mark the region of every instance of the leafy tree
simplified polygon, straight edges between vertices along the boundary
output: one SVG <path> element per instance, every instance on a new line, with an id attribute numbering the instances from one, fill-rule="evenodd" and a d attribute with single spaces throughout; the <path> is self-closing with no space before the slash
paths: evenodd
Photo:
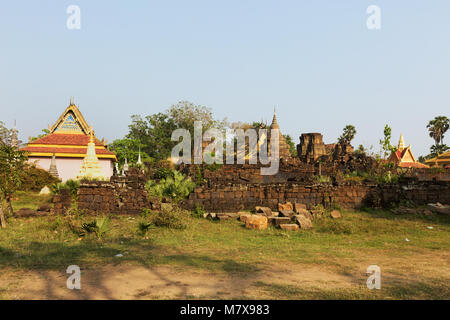
<path id="1" fill-rule="evenodd" d="M 43 132 L 35 137 L 31 137 L 30 140 L 31 142 L 39 139 L 49 134 L 50 134 L 50 130 L 46 129 L 42 129 L 41 132 Z"/>
<path id="2" fill-rule="evenodd" d="M 113 142 L 114 147 L 118 152 L 118 156 L 125 158 L 121 154 L 127 148 L 131 147 L 135 155 L 137 150 L 135 145 L 140 145 L 142 150 L 147 156 L 156 160 L 167 159 L 171 154 L 172 148 L 179 142 L 171 141 L 171 136 L 173 131 L 180 128 L 189 130 L 193 143 L 194 135 L 194 121 L 202 121 L 202 126 L 204 131 L 211 128 L 223 129 L 226 125 L 226 120 L 219 121 L 214 119 L 211 110 L 203 106 L 196 105 L 187 101 L 182 101 L 173 105 L 165 112 L 151 115 L 144 118 L 139 115 L 132 115 L 132 122 L 129 126 L 129 132 L 125 138 L 135 142 Z M 123 146 L 122 150 L 117 146 Z"/>
<path id="3" fill-rule="evenodd" d="M 395 152 L 397 148 L 394 146 L 390 144 L 391 134 L 391 129 L 386 123 L 384 130 L 384 137 L 379 142 L 382 148 L 384 158 L 385 158 L 393 152 Z"/>
<path id="4" fill-rule="evenodd" d="M 450 126 L 450 120 L 445 116 L 438 116 L 431 120 L 430 120 L 427 126 L 429 132 L 429 136 L 435 140 L 435 144 L 436 146 L 439 144 L 443 143 L 444 135 L 449 128 Z"/>
<path id="5" fill-rule="evenodd" d="M 135 139 L 123 138 L 125 139 L 118 139 L 113 141 L 108 147 L 108 148 L 116 153 L 118 160 L 120 166 L 124 164 L 126 158 L 128 162 L 132 164 L 137 162 L 139 155 L 139 148 L 143 149 L 145 146 Z M 151 159 L 146 152 L 141 150 L 141 158 L 143 162 L 150 161 Z"/>
<path id="6" fill-rule="evenodd" d="M 432 145 L 430 148 L 430 153 L 429 158 L 434 158 L 450 149 L 447 145 L 443 144 L 438 144 L 436 145 Z"/>
<path id="7" fill-rule="evenodd" d="M 8 130 L 1 129 L 0 144 L 0 199 L 1 203 L 0 210 L 0 220 L 2 228 L 6 227 L 5 213 L 9 212 L 12 216 L 13 212 L 11 202 L 11 198 L 15 191 L 19 190 L 24 180 L 24 170 L 26 166 L 26 161 L 27 159 L 24 152 L 18 150 L 9 144 L 10 142 L 5 134 Z"/>
<path id="8" fill-rule="evenodd" d="M 355 136 L 357 131 L 353 125 L 346 125 L 346 126 L 343 130 L 343 132 L 341 136 L 339 137 L 338 142 L 341 144 L 350 144 L 352 140 L 353 140 Z"/>
<path id="9" fill-rule="evenodd" d="M 297 151 L 295 143 L 293 141 L 292 137 L 288 134 L 283 134 L 283 136 L 286 142 L 289 146 L 289 150 L 292 157 L 297 157 Z"/>

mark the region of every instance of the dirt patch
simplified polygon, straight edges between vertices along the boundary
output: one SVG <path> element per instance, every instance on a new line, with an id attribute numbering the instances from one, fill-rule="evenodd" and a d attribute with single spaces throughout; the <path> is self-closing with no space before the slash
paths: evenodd
<path id="1" fill-rule="evenodd" d="M 352 278 L 327 271 L 315 266 L 285 265 L 277 265 L 273 264 L 262 267 L 261 271 L 247 274 L 232 274 L 221 272 L 216 273 L 190 268 L 183 268 L 171 266 L 144 267 L 132 266 L 108 266 L 98 269 L 86 269 L 81 271 L 81 290 L 69 290 L 66 286 L 67 275 L 64 270 L 59 271 L 7 272 L 0 278 L 0 288 L 7 288 L 7 299 L 166 299 L 213 298 L 226 299 L 248 297 L 255 297 L 256 292 L 253 288 L 254 283 L 260 281 L 277 284 L 291 284 L 304 286 L 349 287 L 356 284 Z"/>

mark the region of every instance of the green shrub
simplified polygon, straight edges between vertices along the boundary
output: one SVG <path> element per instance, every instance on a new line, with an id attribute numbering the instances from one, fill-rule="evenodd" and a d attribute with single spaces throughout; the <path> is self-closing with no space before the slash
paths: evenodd
<path id="1" fill-rule="evenodd" d="M 40 191 L 43 187 L 47 186 L 51 186 L 51 185 L 59 182 L 60 180 L 54 177 L 47 171 L 36 167 L 32 165 L 25 167 L 23 178 L 24 179 L 22 184 L 21 191 Z"/>
<path id="2" fill-rule="evenodd" d="M 164 197 L 168 197 L 175 200 L 179 200 L 185 198 L 192 192 L 195 187 L 195 183 L 191 181 L 190 177 L 186 177 L 181 173 L 172 169 L 172 174 L 166 178 L 162 179 L 159 183 L 153 180 L 149 180 L 146 185 L 146 188 L 150 196 L 153 196 L 161 198 Z"/>
<path id="3" fill-rule="evenodd" d="M 328 176 L 322 176 L 316 175 L 318 176 L 314 176 L 314 178 L 317 182 L 322 183 L 331 183 L 331 178 Z"/>
<path id="4" fill-rule="evenodd" d="M 203 216 L 205 212 L 203 208 L 200 204 L 197 203 L 194 210 L 192 212 L 192 216 L 196 218 L 203 218 Z"/>
<path id="5" fill-rule="evenodd" d="M 50 186 L 50 189 L 53 194 L 60 194 L 63 189 L 69 190 L 69 191 L 72 196 L 72 197 L 76 197 L 80 185 L 80 181 L 70 179 L 63 183 L 59 182 Z"/>
<path id="6" fill-rule="evenodd" d="M 90 222 L 82 224 L 82 229 L 85 233 L 86 234 L 90 234 L 94 233 L 98 239 L 99 239 L 103 238 L 106 233 L 110 230 L 109 228 L 110 218 L 108 217 L 102 217 Z"/>
<path id="7" fill-rule="evenodd" d="M 152 225 L 152 223 L 149 223 L 144 221 L 140 221 L 139 223 L 138 221 L 138 228 L 137 226 L 138 232 L 138 234 L 142 236 L 145 236 L 151 227 Z"/>
<path id="8" fill-rule="evenodd" d="M 188 225 L 190 221 L 190 214 L 186 211 L 179 208 L 175 208 L 171 210 L 163 210 L 155 213 L 150 216 L 149 223 L 150 225 L 154 225 L 158 227 L 166 227 L 170 229 L 185 229 Z"/>
<path id="9" fill-rule="evenodd" d="M 153 179 L 157 180 L 166 179 L 171 176 L 173 177 L 173 172 L 171 169 L 164 167 L 159 167 L 155 172 L 152 177 Z"/>
<path id="10" fill-rule="evenodd" d="M 352 223 L 348 221 L 340 220 L 334 220 L 326 218 L 321 218 L 323 219 L 316 219 L 314 223 L 316 231 L 321 233 L 342 234 L 352 234 L 356 232 L 356 226 Z"/>

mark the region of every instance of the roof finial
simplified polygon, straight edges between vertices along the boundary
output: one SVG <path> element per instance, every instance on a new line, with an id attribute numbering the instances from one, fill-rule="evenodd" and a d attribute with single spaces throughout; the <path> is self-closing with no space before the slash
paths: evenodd
<path id="1" fill-rule="evenodd" d="M 402 134 L 400 134 L 399 144 L 398 145 L 398 149 L 401 150 L 405 148 L 404 139 Z"/>

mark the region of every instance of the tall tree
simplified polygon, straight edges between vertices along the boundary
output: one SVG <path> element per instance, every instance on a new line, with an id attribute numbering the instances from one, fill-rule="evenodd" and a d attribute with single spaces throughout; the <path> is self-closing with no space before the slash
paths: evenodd
<path id="1" fill-rule="evenodd" d="M 449 128 L 450 126 L 450 119 L 445 116 L 438 116 L 431 120 L 430 120 L 427 126 L 429 132 L 429 136 L 435 140 L 435 144 L 436 146 L 442 143 L 443 143 L 444 135 Z"/>
<path id="2" fill-rule="evenodd" d="M 130 153 L 137 154 L 139 145 L 141 147 L 141 151 L 150 157 L 156 160 L 167 159 L 171 154 L 172 149 L 178 142 L 171 141 L 171 136 L 173 131 L 180 128 L 187 129 L 191 134 L 192 142 L 194 138 L 194 121 L 202 121 L 203 131 L 212 128 L 223 129 L 226 125 L 226 120 L 215 120 L 213 116 L 212 112 L 209 108 L 191 103 L 187 101 L 181 101 L 171 106 L 167 111 L 143 117 L 137 114 L 132 116 L 132 122 L 129 126 L 129 132 L 125 138 L 129 141 L 123 141 L 124 139 L 119 139 L 122 141 L 114 141 L 110 148 L 116 152 L 120 160 L 126 156 L 121 154 L 126 152 L 125 148 L 130 148 Z"/>
<path id="3" fill-rule="evenodd" d="M 390 143 L 391 135 L 391 128 L 386 124 L 383 131 L 384 137 L 379 142 L 382 148 L 384 158 L 385 158 L 390 154 L 396 150 L 396 147 L 391 145 Z"/>
<path id="4" fill-rule="evenodd" d="M 346 126 L 343 130 L 343 131 L 342 135 L 338 138 L 338 142 L 341 144 L 350 144 L 351 142 L 354 138 L 356 134 L 356 130 L 354 126 L 352 125 L 346 125 Z"/>
<path id="5" fill-rule="evenodd" d="M 0 127 L 0 220 L 2 228 L 6 227 L 6 222 L 5 213 L 8 212 L 12 215 L 12 211 L 11 198 L 15 191 L 17 191 L 22 185 L 24 177 L 24 169 L 26 165 L 26 155 L 10 144 L 10 140 L 8 140 L 8 130 L 2 124 Z"/>

